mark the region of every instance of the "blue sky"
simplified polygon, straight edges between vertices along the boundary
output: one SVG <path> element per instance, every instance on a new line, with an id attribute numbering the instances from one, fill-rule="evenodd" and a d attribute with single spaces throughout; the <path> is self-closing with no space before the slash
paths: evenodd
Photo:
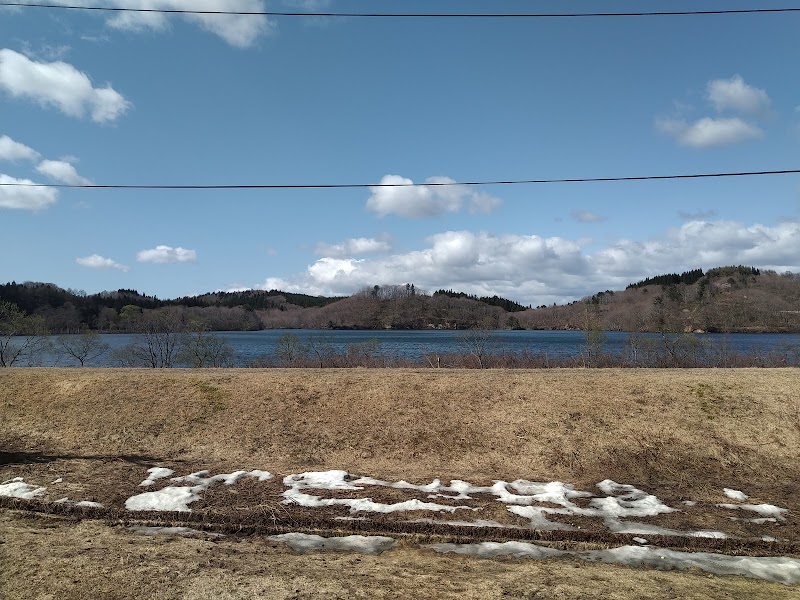
<path id="1" fill-rule="evenodd" d="M 128 184 L 265 184 L 415 182 L 591 177 L 795 169 L 800 148 L 800 92 L 792 66 L 798 62 L 800 14 L 556 20 L 423 20 L 165 16 L 40 9 L 0 9 L 0 182 Z M 329 190 L 175 191 L 91 190 L 0 187 L 0 281 L 46 281 L 91 292 L 124 287 L 165 298 L 220 289 L 273 288 L 316 294 L 349 294 L 367 285 L 413 283 L 424 289 L 453 288 L 479 294 L 498 294 L 535 305 L 566 301 L 663 272 L 741 263 L 780 270 L 800 271 L 800 176 L 780 176 L 683 181 Z M 83 5 L 251 10 L 537 12 L 714 9 L 720 2 L 634 2 L 422 1 L 98 0 Z M 763 8 L 763 4 L 729 1 L 724 8 Z"/>

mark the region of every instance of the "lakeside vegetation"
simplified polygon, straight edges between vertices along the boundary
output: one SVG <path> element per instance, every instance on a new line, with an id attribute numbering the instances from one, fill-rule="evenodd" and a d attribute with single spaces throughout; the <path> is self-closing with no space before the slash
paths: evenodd
<path id="1" fill-rule="evenodd" d="M 97 333 L 138 333 L 140 340 L 116 352 L 113 363 L 124 366 L 172 367 L 176 366 L 219 367 L 235 365 L 233 348 L 211 331 L 251 331 L 263 329 L 465 330 L 461 343 L 445 356 L 424 356 L 418 361 L 394 359 L 381 353 L 376 342 L 354 344 L 342 351 L 320 338 L 301 343 L 294 334 L 283 334 L 273 354 L 252 362 L 249 366 L 306 366 L 329 367 L 371 366 L 542 367 L 597 366 L 696 367 L 719 366 L 792 366 L 798 363 L 797 348 L 776 348 L 770 355 L 741 356 L 727 348 L 710 346 L 693 334 L 709 332 L 800 333 L 800 274 L 762 271 L 752 267 L 735 266 L 660 275 L 630 284 L 625 290 L 600 292 L 567 305 L 531 308 L 498 296 L 480 297 L 452 290 L 439 290 L 431 294 L 413 284 L 373 286 L 346 298 L 308 296 L 277 291 L 222 292 L 165 300 L 126 289 L 90 295 L 44 283 L 0 284 L 0 367 L 36 363 L 36 356 L 46 350 L 59 353 L 68 363 L 84 365 L 109 350 Z M 512 355 L 493 344 L 492 329 L 585 330 L 585 345 L 579 357 L 555 359 L 532 349 L 530 353 Z M 604 351 L 604 331 L 630 331 L 625 351 L 620 355 Z M 641 334 L 656 333 L 655 339 Z"/>

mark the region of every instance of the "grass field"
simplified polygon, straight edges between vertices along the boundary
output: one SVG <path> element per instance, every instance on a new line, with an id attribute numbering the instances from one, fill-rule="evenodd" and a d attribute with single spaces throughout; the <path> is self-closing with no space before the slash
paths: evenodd
<path id="1" fill-rule="evenodd" d="M 19 476 L 38 486 L 62 478 L 64 495 L 119 506 L 153 466 L 168 466 L 182 475 L 205 468 L 217 473 L 260 468 L 279 474 L 336 469 L 392 481 L 430 482 L 434 477 L 488 485 L 494 480 L 564 481 L 589 491 L 604 478 L 636 485 L 673 506 L 688 498 L 707 508 L 726 501 L 722 488 L 744 490 L 754 503 L 769 503 L 790 509 L 786 521 L 757 526 L 711 510 L 692 517 L 676 512 L 653 521 L 665 527 L 717 527 L 742 538 L 765 534 L 796 544 L 800 539 L 800 449 L 800 373 L 794 370 L 628 370 L 574 369 L 533 371 L 473 370 L 150 370 L 9 369 L 0 371 L 0 482 Z M 148 598 L 277 597 L 353 597 L 415 597 L 414 577 L 426 583 L 435 597 L 637 597 L 780 598 L 797 589 L 739 578 L 641 570 L 568 561 L 498 561 L 439 556 L 407 547 L 376 557 L 333 554 L 297 555 L 255 540 L 214 542 L 181 539 L 155 542 L 94 521 L 75 521 L 8 510 L 1 511 L 0 588 L 10 598 L 133 598 L 131 585 L 146 586 Z M 361 577 L 379 582 L 373 586 L 359 583 Z"/>

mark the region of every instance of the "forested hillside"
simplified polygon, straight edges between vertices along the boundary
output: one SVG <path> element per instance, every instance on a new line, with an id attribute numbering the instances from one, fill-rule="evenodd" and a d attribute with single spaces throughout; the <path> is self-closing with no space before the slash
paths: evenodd
<path id="1" fill-rule="evenodd" d="M 532 329 L 594 329 L 627 331 L 710 332 L 800 332 L 800 274 L 758 270 L 751 267 L 731 266 L 712 269 L 704 273 L 700 270 L 658 276 L 630 284 L 626 290 L 601 292 L 568 305 L 535 309 L 518 315 L 521 326 Z"/>
<path id="2" fill-rule="evenodd" d="M 512 300 L 496 296 L 480 297 L 452 290 L 439 290 L 431 294 L 410 284 L 368 287 L 349 297 L 317 297 L 274 290 L 264 291 L 217 292 L 166 300 L 124 289 L 91 295 L 45 283 L 0 284 L 0 300 L 29 318 L 26 326 L 54 333 L 69 333 L 89 329 L 104 332 L 137 332 L 151 326 L 154 316 L 180 330 L 249 330 L 287 328 L 334 329 L 567 329 L 680 332 L 800 332 L 800 274 L 763 271 L 750 267 L 735 266 L 658 275 L 631 284 L 623 291 L 606 290 L 562 306 L 528 308 Z"/>

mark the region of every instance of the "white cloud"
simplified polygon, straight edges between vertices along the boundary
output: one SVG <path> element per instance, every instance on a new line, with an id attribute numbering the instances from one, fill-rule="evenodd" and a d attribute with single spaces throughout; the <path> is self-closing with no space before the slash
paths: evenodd
<path id="1" fill-rule="evenodd" d="M 79 175 L 73 165 L 68 162 L 61 160 L 43 160 L 36 168 L 37 171 L 57 181 L 70 185 L 92 185 L 92 181 Z"/>
<path id="2" fill-rule="evenodd" d="M 592 212 L 584 210 L 576 211 L 571 213 L 572 218 L 576 221 L 582 223 L 595 223 L 605 221 L 606 217 Z"/>
<path id="3" fill-rule="evenodd" d="M 465 185 L 454 185 L 455 181 L 447 177 L 433 177 L 426 179 L 426 185 L 413 186 L 413 180 L 396 175 L 386 175 L 381 180 L 381 185 L 386 187 L 375 186 L 370 188 L 372 195 L 367 201 L 366 208 L 382 216 L 392 214 L 412 218 L 432 217 L 447 212 L 456 212 L 462 209 L 465 201 L 469 202 L 471 212 L 491 212 L 501 204 L 501 200 L 485 193 L 476 191 Z"/>
<path id="4" fill-rule="evenodd" d="M 723 118 L 717 119 L 705 117 L 691 123 L 678 119 L 660 119 L 655 123 L 658 130 L 676 139 L 680 144 L 697 148 L 704 148 L 714 146 L 735 144 L 763 137 L 763 130 L 738 118 Z"/>
<path id="5" fill-rule="evenodd" d="M 165 245 L 159 245 L 152 249 L 143 250 L 137 253 L 137 261 L 148 263 L 157 263 L 161 264 L 174 263 L 195 262 L 197 257 L 196 250 L 190 250 L 179 247 L 175 248 Z"/>
<path id="6" fill-rule="evenodd" d="M 719 79 L 710 81 L 707 86 L 707 98 L 718 112 L 729 110 L 748 113 L 764 113 L 769 109 L 770 99 L 765 91 L 747 84 L 740 75 L 736 75 L 730 79 Z"/>
<path id="7" fill-rule="evenodd" d="M 17 160 L 37 160 L 40 156 L 38 152 L 23 144 L 15 141 L 7 135 L 2 135 L 0 138 L 0 160 L 16 161 Z"/>
<path id="8" fill-rule="evenodd" d="M 362 254 L 381 252 L 386 252 L 391 249 L 391 245 L 388 241 L 371 238 L 352 238 L 336 244 L 332 244 L 321 243 L 317 244 L 315 251 L 319 256 L 338 257 L 344 257 Z"/>
<path id="9" fill-rule="evenodd" d="M 71 65 L 62 61 L 50 62 L 40 62 L 31 60 L 27 57 L 10 49 L 0 49 L 0 87 L 14 97 L 30 98 L 44 107 L 54 106 L 67 115 L 80 118 L 88 114 L 94 122 L 103 123 L 114 121 L 128 110 L 131 104 L 108 84 L 103 88 L 94 87 L 89 77 Z"/>
<path id="10" fill-rule="evenodd" d="M 527 235 L 496 235 L 463 231 L 449 231 L 432 236 L 423 249 L 381 257 L 355 259 L 325 257 L 314 262 L 303 273 L 281 278 L 268 278 L 260 288 L 325 295 L 350 294 L 366 286 L 412 282 L 425 289 L 451 288 L 481 295 L 501 295 L 528 304 L 538 305 L 574 300 L 604 289 L 622 289 L 630 282 L 661 273 L 734 264 L 743 264 L 783 271 L 800 271 L 800 222 L 784 222 L 771 227 L 758 224 L 750 226 L 728 221 L 693 221 L 665 233 L 658 239 L 648 241 L 620 240 L 593 253 L 584 251 L 583 241 Z"/>
<path id="11" fill-rule="evenodd" d="M 106 258 L 97 254 L 94 254 L 89 256 L 76 258 L 76 262 L 80 265 L 90 268 L 101 269 L 114 269 L 126 272 L 129 270 L 127 266 L 116 262 L 112 259 Z"/>
<path id="12" fill-rule="evenodd" d="M 40 210 L 56 202 L 58 196 L 57 191 L 51 188 L 41 187 L 24 187 L 35 183 L 28 179 L 18 179 L 4 174 L 0 174 L 0 208 L 31 210 Z M 19 186 L 7 184 L 25 184 Z"/>
<path id="13" fill-rule="evenodd" d="M 146 30 L 164 31 L 168 29 L 171 17 L 177 17 L 216 35 L 232 46 L 244 48 L 252 46 L 261 35 L 271 32 L 275 26 L 265 15 L 234 15 L 190 14 L 172 15 L 154 12 L 119 12 L 107 20 L 108 25 L 117 29 L 137 31 Z M 173 10 L 262 12 L 266 10 L 263 0 L 226 0 L 225 4 L 216 0 L 98 0 L 91 2 L 84 0 L 57 0 L 58 3 L 66 5 L 95 5 L 121 8 Z"/>

